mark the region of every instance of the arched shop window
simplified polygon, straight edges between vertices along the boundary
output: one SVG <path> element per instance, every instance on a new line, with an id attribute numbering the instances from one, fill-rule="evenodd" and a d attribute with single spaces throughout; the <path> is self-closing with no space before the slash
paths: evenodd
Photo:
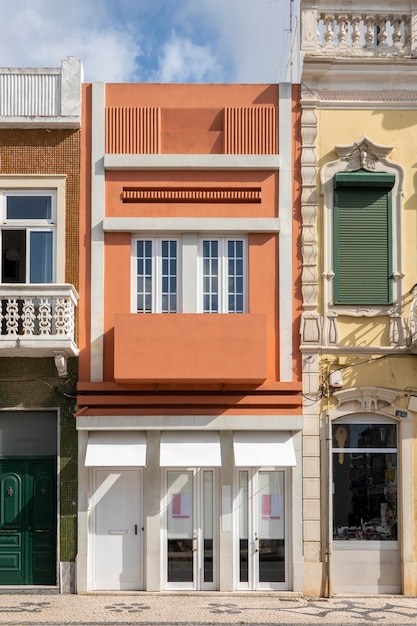
<path id="1" fill-rule="evenodd" d="M 349 421 L 345 419 L 334 421 L 332 427 L 333 487 L 333 540 L 338 541 L 396 541 L 398 525 L 397 520 L 397 425 L 393 421 L 382 418 L 374 420 L 367 418 L 367 420 Z"/>

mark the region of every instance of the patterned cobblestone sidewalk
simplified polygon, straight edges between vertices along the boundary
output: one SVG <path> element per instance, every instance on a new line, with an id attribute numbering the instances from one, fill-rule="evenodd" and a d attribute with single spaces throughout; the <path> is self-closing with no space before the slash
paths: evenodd
<path id="1" fill-rule="evenodd" d="M 49 625 L 98 626 L 104 624 L 112 624 L 116 626 L 141 625 L 181 626 L 187 624 L 203 626 L 216 625 L 253 625 L 257 626 L 305 624 L 331 624 L 339 626 L 345 624 L 417 624 L 417 598 L 405 598 L 400 596 L 335 598 L 331 599 L 310 599 L 295 597 L 280 597 L 276 595 L 232 595 L 222 594 L 186 595 L 178 594 L 92 595 L 51 595 L 4 593 L 0 595 L 0 625 L 15 625 L 24 626 Z"/>

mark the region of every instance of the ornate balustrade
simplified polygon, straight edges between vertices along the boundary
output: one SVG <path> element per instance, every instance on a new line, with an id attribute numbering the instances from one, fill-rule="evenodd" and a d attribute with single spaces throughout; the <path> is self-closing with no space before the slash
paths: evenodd
<path id="1" fill-rule="evenodd" d="M 416 16 L 412 10 L 407 13 L 395 11 L 395 3 L 381 0 L 364 12 L 362 6 L 356 10 L 354 1 L 349 4 L 348 11 L 342 9 L 343 3 L 328 2 L 324 1 L 320 3 L 320 9 L 303 0 L 301 13 L 302 23 L 302 49 L 307 54 L 330 56 L 402 56 L 415 54 L 417 31 Z"/>
<path id="2" fill-rule="evenodd" d="M 0 288 L 0 356 L 16 356 L 33 357 L 54 356 L 58 369 L 66 370 L 66 359 L 70 356 L 75 356 L 79 353 L 75 342 L 75 313 L 78 297 L 77 293 L 72 285 L 42 284 L 12 284 L 8 285 L 2 284 Z"/>

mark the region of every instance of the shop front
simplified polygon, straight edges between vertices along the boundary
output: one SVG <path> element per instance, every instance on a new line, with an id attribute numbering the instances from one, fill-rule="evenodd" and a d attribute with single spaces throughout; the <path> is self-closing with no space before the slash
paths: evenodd
<path id="1" fill-rule="evenodd" d="M 133 590 L 244 591 L 301 591 L 301 433 L 297 416 L 294 430 L 266 431 L 137 429 L 140 418 L 128 418 L 123 430 L 109 430 L 108 418 L 78 418 L 80 456 L 79 467 L 80 488 L 79 523 L 78 590 Z"/>

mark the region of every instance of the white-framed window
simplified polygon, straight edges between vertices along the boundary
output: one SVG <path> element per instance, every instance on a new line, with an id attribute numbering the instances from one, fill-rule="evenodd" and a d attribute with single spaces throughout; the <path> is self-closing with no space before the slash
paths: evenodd
<path id="1" fill-rule="evenodd" d="M 57 204 L 55 191 L 38 189 L 12 190 L 0 190 L 1 232 L 1 283 L 51 283 L 56 281 L 56 266 L 55 261 L 56 251 Z"/>
<path id="2" fill-rule="evenodd" d="M 173 313 L 180 312 L 203 313 L 247 313 L 247 237 L 203 236 L 187 234 L 179 237 L 149 236 L 134 236 L 132 248 L 132 275 L 133 279 L 132 298 L 132 311 L 140 313 Z"/>
<path id="3" fill-rule="evenodd" d="M 246 240 L 242 238 L 231 238 L 227 237 L 213 238 L 200 238 L 199 252 L 201 284 L 201 311 L 205 313 L 244 313 L 246 309 L 246 264 Z"/>
<path id="4" fill-rule="evenodd" d="M 371 416 L 363 419 L 347 418 L 336 420 L 332 423 L 333 491 L 333 541 L 338 542 L 366 541 L 369 546 L 369 541 L 396 541 L 398 537 L 398 472 L 397 423 L 384 417 Z"/>
<path id="5" fill-rule="evenodd" d="M 139 238 L 134 240 L 134 275 L 136 279 L 136 295 L 134 307 L 137 313 L 175 313 L 179 311 L 179 260 L 180 247 L 177 239 L 165 238 Z"/>

